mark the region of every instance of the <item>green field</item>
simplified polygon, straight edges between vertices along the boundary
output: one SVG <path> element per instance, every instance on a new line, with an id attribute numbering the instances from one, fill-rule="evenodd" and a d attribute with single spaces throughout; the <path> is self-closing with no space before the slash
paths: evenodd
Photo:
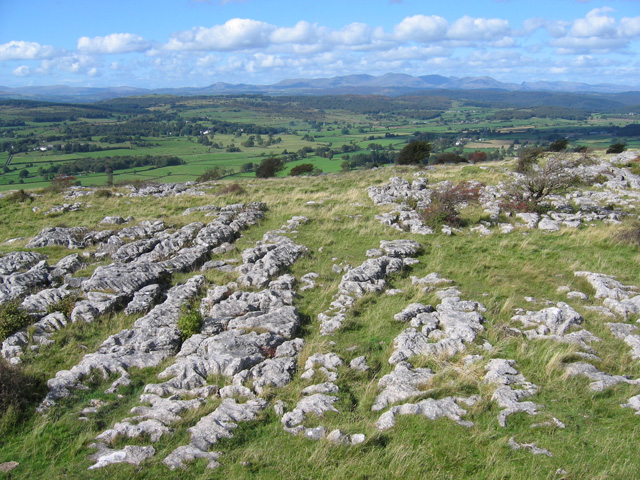
<path id="1" fill-rule="evenodd" d="M 177 156 L 183 164 L 164 167 L 150 165 L 114 170 L 110 179 L 107 173 L 78 170 L 72 173 L 83 186 L 104 185 L 109 181 L 151 180 L 161 182 L 193 180 L 209 169 L 220 166 L 229 177 L 245 178 L 249 162 L 255 167 L 265 158 L 273 155 L 283 159 L 288 167 L 278 174 L 283 177 L 297 164 L 310 163 L 325 173 L 341 171 L 345 160 L 354 168 L 376 166 L 376 159 L 353 163 L 353 155 L 370 158 L 374 148 L 390 159 L 409 142 L 418 138 L 430 141 L 432 145 L 432 160 L 441 152 L 452 152 L 464 157 L 477 150 L 493 158 L 513 157 L 521 145 L 547 145 L 554 139 L 568 137 L 571 149 L 581 145 L 598 152 L 619 141 L 631 148 L 640 147 L 640 137 L 635 116 L 573 109 L 514 108 L 471 105 L 463 100 L 424 99 L 392 100 L 381 97 L 295 97 L 277 98 L 249 95 L 236 97 L 182 97 L 156 96 L 119 99 L 87 105 L 48 104 L 44 102 L 0 101 L 0 169 L 0 190 L 20 188 L 41 188 L 48 185 L 55 173 L 47 173 L 78 160 L 112 157 Z"/>

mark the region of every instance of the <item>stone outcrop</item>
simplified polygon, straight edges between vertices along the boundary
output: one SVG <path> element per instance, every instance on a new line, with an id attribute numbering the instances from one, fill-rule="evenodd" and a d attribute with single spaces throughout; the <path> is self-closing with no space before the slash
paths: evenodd
<path id="1" fill-rule="evenodd" d="M 521 412 L 525 412 L 531 415 L 536 415 L 543 406 L 530 401 L 521 401 L 522 399 L 530 397 L 536 394 L 538 390 L 537 386 L 527 381 L 524 376 L 517 371 L 515 360 L 499 359 L 491 359 L 486 368 L 486 374 L 483 382 L 497 386 L 491 398 L 502 409 L 498 415 L 498 422 L 502 427 L 506 427 L 506 423 L 507 417 L 515 413 Z"/>

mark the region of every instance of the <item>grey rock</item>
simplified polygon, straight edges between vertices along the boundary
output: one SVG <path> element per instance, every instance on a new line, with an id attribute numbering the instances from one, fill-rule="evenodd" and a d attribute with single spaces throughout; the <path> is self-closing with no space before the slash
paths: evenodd
<path id="1" fill-rule="evenodd" d="M 88 231 L 85 227 L 71 227 L 67 228 L 63 227 L 47 227 L 42 230 L 35 238 L 26 245 L 26 248 L 39 248 L 53 246 L 63 246 L 69 249 L 83 248 L 84 244 L 83 240 Z"/>
<path id="2" fill-rule="evenodd" d="M 311 395 L 320 393 L 321 394 L 334 394 L 339 392 L 339 388 L 335 384 L 331 382 L 324 382 L 324 383 L 312 385 L 303 389 L 301 393 L 304 395 Z"/>
<path id="3" fill-rule="evenodd" d="M 551 452 L 545 449 L 537 447 L 536 442 L 533 442 L 529 444 L 525 443 L 519 443 L 515 441 L 514 437 L 509 438 L 509 445 L 512 449 L 517 450 L 524 448 L 525 449 L 530 450 L 532 454 L 537 455 L 541 455 L 539 454 L 545 455 L 551 457 L 553 456 Z"/>
<path id="4" fill-rule="evenodd" d="M 146 286 L 135 292 L 134 297 L 124 310 L 124 313 L 128 315 L 139 313 L 144 313 L 150 310 L 155 304 L 162 294 L 162 289 L 160 285 L 156 284 L 152 284 Z"/>
<path id="5" fill-rule="evenodd" d="M 414 276 L 410 276 L 412 285 L 426 286 L 431 287 L 444 285 L 453 283 L 453 281 L 442 277 L 439 273 L 433 272 L 421 278 Z"/>
<path id="6" fill-rule="evenodd" d="M 245 377 L 245 381 L 251 381 L 252 387 L 258 394 L 262 394 L 267 388 L 281 388 L 290 383 L 291 379 L 297 368 L 297 362 L 295 357 L 281 357 L 279 358 L 267 359 L 248 370 Z"/>
<path id="7" fill-rule="evenodd" d="M 239 405 L 234 399 L 226 397 L 214 412 L 200 419 L 197 424 L 187 430 L 190 434 L 190 444 L 176 449 L 164 459 L 163 463 L 171 469 L 184 468 L 186 462 L 192 461 L 196 458 L 206 458 L 210 459 L 209 468 L 214 468 L 218 465 L 216 461 L 220 454 L 213 457 L 208 455 L 209 449 L 223 438 L 233 438 L 233 432 L 238 426 L 238 422 L 246 422 L 254 419 L 268 405 L 264 399 L 253 399 Z"/>
<path id="8" fill-rule="evenodd" d="M 537 227 L 538 229 L 552 232 L 556 232 L 560 230 L 560 226 L 559 226 L 558 222 L 554 221 L 547 217 L 543 217 L 541 221 L 538 223 Z"/>
<path id="9" fill-rule="evenodd" d="M 5 276 L 0 277 L 0 304 L 22 297 L 31 291 L 40 287 L 44 287 L 48 285 L 50 280 L 49 273 L 49 268 L 46 261 L 42 260 L 25 272 L 18 272 Z"/>
<path id="10" fill-rule="evenodd" d="M 408 306 L 401 312 L 393 316 L 395 320 L 401 322 L 406 322 L 412 319 L 421 313 L 430 313 L 435 311 L 432 306 L 418 303 L 413 303 Z"/>
<path id="11" fill-rule="evenodd" d="M 567 376 L 584 376 L 591 380 L 590 389 L 597 391 L 602 391 L 619 383 L 638 384 L 640 383 L 640 379 L 632 380 L 631 377 L 624 375 L 612 375 L 599 371 L 594 365 L 584 362 L 575 362 L 565 366 Z"/>
<path id="12" fill-rule="evenodd" d="M 629 299 L 633 292 L 637 291 L 637 287 L 633 286 L 625 286 L 613 276 L 585 271 L 578 271 L 574 272 L 574 276 L 585 278 L 596 291 L 595 298 L 602 298 L 616 300 L 622 300 Z"/>
<path id="13" fill-rule="evenodd" d="M 431 369 L 425 368 L 420 368 L 414 369 L 412 365 L 406 362 L 400 362 L 396 366 L 393 372 L 382 377 L 378 383 L 379 388 L 384 390 L 375 398 L 372 408 L 373 411 L 378 411 L 383 409 L 393 403 L 399 402 L 424 393 L 423 387 L 427 387 L 435 375 Z"/>
<path id="14" fill-rule="evenodd" d="M 359 371 L 368 371 L 370 368 L 367 364 L 365 356 L 360 356 L 355 358 L 351 361 L 349 365 L 351 369 Z"/>
<path id="15" fill-rule="evenodd" d="M 181 343 L 180 332 L 177 327 L 182 305 L 198 293 L 204 281 L 203 276 L 193 276 L 185 284 L 172 287 L 167 293 L 167 299 L 135 322 L 132 329 L 127 329 L 113 335 L 103 342 L 97 352 L 84 356 L 80 363 L 70 369 L 58 372 L 54 378 L 48 381 L 49 392 L 39 407 L 39 411 L 45 411 L 59 399 L 71 395 L 72 390 L 82 385 L 83 380 L 89 377 L 93 371 L 101 372 L 105 380 L 112 374 L 124 375 L 130 367 L 143 368 L 156 365 L 176 353 Z"/>
<path id="16" fill-rule="evenodd" d="M 25 252 L 17 251 L 7 253 L 0 257 L 0 275 L 5 276 L 28 269 L 35 265 L 41 261 L 46 260 L 46 256 L 36 252 Z"/>
<path id="17" fill-rule="evenodd" d="M 105 216 L 99 223 L 99 224 L 112 225 L 118 225 L 126 223 L 126 221 L 124 218 L 117 216 Z"/>
<path id="18" fill-rule="evenodd" d="M 166 269 L 159 265 L 151 263 L 146 263 L 124 264 L 115 263 L 105 266 L 99 266 L 88 280 L 82 283 L 82 287 L 85 292 L 94 291 L 112 291 L 116 293 L 121 293 L 133 295 L 133 293 L 148 285 L 152 284 L 167 283 L 169 275 Z"/>
<path id="19" fill-rule="evenodd" d="M 155 455 L 155 449 L 150 446 L 126 446 L 120 450 L 113 450 L 100 443 L 90 445 L 90 447 L 97 448 L 98 452 L 90 456 L 96 463 L 88 468 L 91 470 L 102 468 L 111 464 L 126 463 L 135 465 L 139 465 L 145 460 Z"/>
<path id="20" fill-rule="evenodd" d="M 250 368 L 264 361 L 269 350 L 275 350 L 285 339 L 281 337 L 270 333 L 258 334 L 254 332 L 246 334 L 238 330 L 230 330 L 211 337 L 200 334 L 194 335 L 184 342 L 174 364 L 168 367 L 157 376 L 161 379 L 167 379 L 164 383 L 147 385 L 144 391 L 161 395 L 172 395 L 178 393 L 184 393 L 195 388 L 206 386 L 208 382 L 208 377 L 218 374 L 231 377 L 243 370 Z"/>
<path id="21" fill-rule="evenodd" d="M 236 268 L 241 275 L 238 279 L 239 283 L 246 286 L 254 286 L 260 288 L 266 286 L 270 278 L 276 275 L 286 268 L 290 266 L 301 256 L 307 252 L 306 247 L 296 244 L 288 238 L 283 236 L 274 235 L 266 239 L 253 249 L 249 249 L 242 254 L 244 264 Z"/>
<path id="22" fill-rule="evenodd" d="M 230 320 L 227 326 L 228 329 L 242 329 L 247 330 L 256 329 L 265 330 L 282 336 L 288 339 L 292 337 L 299 327 L 300 323 L 300 319 L 297 311 L 294 307 L 286 306 L 268 313 L 257 312 L 253 312 L 237 318 Z"/>
<path id="23" fill-rule="evenodd" d="M 525 377 L 516 370 L 516 363 L 514 360 L 500 359 L 492 359 L 486 367 L 486 374 L 483 382 L 497 386 L 492 396 L 492 401 L 495 401 L 502 409 L 498 415 L 498 419 L 499 423 L 502 427 L 506 426 L 507 417 L 515 413 L 521 412 L 525 412 L 531 415 L 536 415 L 539 409 L 544 406 L 528 401 L 522 403 L 521 399 L 530 397 L 536 394 L 538 390 L 538 386 L 526 381 Z"/>
<path id="24" fill-rule="evenodd" d="M 46 316 L 30 327 L 30 334 L 26 328 L 19 331 L 5 339 L 2 343 L 1 356 L 13 364 L 20 364 L 19 357 L 23 355 L 24 351 L 28 348 L 35 350 L 41 345 L 47 345 L 53 343 L 52 336 L 53 333 L 67 326 L 68 322 L 64 315 L 60 312 L 54 312 Z"/>
<path id="25" fill-rule="evenodd" d="M 387 430 L 395 426 L 396 415 L 421 415 L 426 417 L 431 420 L 435 420 L 442 417 L 448 418 L 463 426 L 471 426 L 470 422 L 465 422 L 461 417 L 468 412 L 458 404 L 461 403 L 471 406 L 480 399 L 476 397 L 463 398 L 457 397 L 447 397 L 439 400 L 431 399 L 427 399 L 415 404 L 406 404 L 399 406 L 395 406 L 390 409 L 381 416 L 376 423 L 376 427 L 380 430 Z"/>
<path id="26" fill-rule="evenodd" d="M 23 301 L 21 305 L 24 310 L 29 313 L 41 316 L 47 313 L 48 310 L 73 293 L 72 291 L 67 289 L 66 284 L 63 287 L 57 288 L 44 289 L 34 294 L 27 296 Z"/>
<path id="27" fill-rule="evenodd" d="M 473 342 L 478 334 L 485 329 L 481 326 L 485 319 L 479 312 L 487 309 L 479 302 L 462 301 L 456 296 L 445 297 L 434 313 L 425 312 L 419 313 L 415 309 L 407 310 L 407 314 L 401 317 L 410 319 L 412 326 L 399 334 L 393 341 L 394 351 L 389 359 L 389 364 L 396 364 L 417 355 L 428 356 L 451 356 L 465 349 L 467 344 Z M 408 315 L 411 311 L 416 315 L 412 318 Z M 415 327 L 423 327 L 419 332 Z"/>
<path id="28" fill-rule="evenodd" d="M 307 414 L 311 413 L 321 418 L 326 412 L 339 412 L 333 405 L 338 399 L 337 397 L 319 393 L 311 395 L 303 397 L 296 406 L 293 411 L 284 414 L 281 420 L 285 431 L 295 434 L 301 433 L 305 429 L 301 424 L 305 421 Z"/>

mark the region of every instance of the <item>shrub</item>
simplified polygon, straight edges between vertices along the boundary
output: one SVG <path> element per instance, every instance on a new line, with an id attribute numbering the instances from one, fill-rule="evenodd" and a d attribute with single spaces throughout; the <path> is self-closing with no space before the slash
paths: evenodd
<path id="1" fill-rule="evenodd" d="M 620 233 L 620 239 L 625 243 L 635 245 L 640 247 L 640 222 L 635 222 L 631 228 L 626 229 Z"/>
<path id="2" fill-rule="evenodd" d="M 270 156 L 262 161 L 256 170 L 256 177 L 261 178 L 270 178 L 275 176 L 279 172 L 284 169 L 284 162 L 274 156 Z"/>
<path id="3" fill-rule="evenodd" d="M 433 191 L 431 195 L 431 204 L 421 212 L 421 220 L 429 227 L 436 228 L 444 224 L 451 226 L 461 226 L 463 222 L 459 215 L 459 208 L 462 204 L 478 202 L 481 192 L 482 184 L 478 182 L 465 181 L 455 186 L 446 186 Z"/>
<path id="4" fill-rule="evenodd" d="M 467 160 L 463 157 L 455 153 L 451 152 L 446 152 L 437 156 L 435 160 L 435 164 L 453 164 L 457 163 L 466 162 Z"/>
<path id="5" fill-rule="evenodd" d="M 396 159 L 396 163 L 399 165 L 419 164 L 429 157 L 429 154 L 431 150 L 431 144 L 425 141 L 414 141 L 405 146 L 399 153 Z"/>
<path id="6" fill-rule="evenodd" d="M 571 170 L 577 163 L 561 155 L 549 159 L 543 167 L 534 165 L 524 174 L 506 186 L 506 195 L 500 207 L 505 210 L 514 212 L 541 212 L 543 208 L 540 203 L 548 196 L 560 191 L 575 183 L 577 179 Z"/>
<path id="7" fill-rule="evenodd" d="M 26 405 L 39 399 L 42 388 L 42 383 L 36 378 L 25 374 L 22 370 L 7 363 L 4 359 L 0 358 L 0 416 L 11 408 L 18 410 L 22 410 Z"/>
<path id="8" fill-rule="evenodd" d="M 624 143 L 618 142 L 609 146 L 609 147 L 606 151 L 607 154 L 618 154 L 623 152 L 626 150 L 626 146 Z"/>
<path id="9" fill-rule="evenodd" d="M 542 148 L 538 147 L 526 147 L 521 149 L 519 153 L 516 168 L 516 172 L 523 174 L 526 174 L 530 172 L 538 162 L 543 153 Z"/>
<path id="10" fill-rule="evenodd" d="M 486 153 L 482 151 L 476 151 L 468 155 L 468 161 L 471 163 L 476 163 L 486 161 L 487 157 Z"/>
<path id="11" fill-rule="evenodd" d="M 101 189 L 97 191 L 96 191 L 94 195 L 98 198 L 108 198 L 112 196 L 112 192 L 109 190 L 105 189 Z"/>
<path id="12" fill-rule="evenodd" d="M 34 198 L 23 189 L 19 190 L 14 192 L 5 198 L 7 201 L 13 203 L 23 203 L 27 201 L 32 202 Z"/>
<path id="13" fill-rule="evenodd" d="M 314 166 L 312 164 L 306 163 L 308 164 L 301 164 L 296 166 L 292 168 L 289 174 L 290 176 L 294 176 L 307 175 L 312 174 L 314 170 Z"/>
<path id="14" fill-rule="evenodd" d="M 208 181 L 217 180 L 225 176 L 228 172 L 220 167 L 218 166 L 208 169 L 195 180 L 198 182 L 204 182 Z"/>
<path id="15" fill-rule="evenodd" d="M 60 192 L 65 190 L 71 187 L 79 184 L 77 178 L 71 175 L 57 174 L 51 182 L 49 189 L 54 192 Z"/>
<path id="16" fill-rule="evenodd" d="M 178 328 L 181 332 L 181 336 L 183 341 L 200 332 L 203 323 L 203 319 L 196 306 L 192 305 L 185 305 L 182 311 L 182 315 L 178 321 Z"/>
<path id="17" fill-rule="evenodd" d="M 0 342 L 16 332 L 30 325 L 33 319 L 20 306 L 20 302 L 13 300 L 0 306 Z"/>
<path id="18" fill-rule="evenodd" d="M 237 194 L 238 195 L 245 194 L 246 192 L 239 184 L 235 183 L 234 184 L 228 185 L 222 188 L 215 193 L 216 196 L 227 195 Z"/>
<path id="19" fill-rule="evenodd" d="M 549 144 L 548 150 L 551 152 L 558 152 L 562 151 L 566 149 L 569 143 L 569 139 L 563 138 L 555 141 Z"/>

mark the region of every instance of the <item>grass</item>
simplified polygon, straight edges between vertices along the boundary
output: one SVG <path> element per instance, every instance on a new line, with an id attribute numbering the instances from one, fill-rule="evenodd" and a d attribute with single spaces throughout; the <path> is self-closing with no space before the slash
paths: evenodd
<path id="1" fill-rule="evenodd" d="M 87 472 L 93 437 L 129 415 L 145 384 L 157 382 L 157 374 L 168 365 L 132 371 L 133 384 L 118 395 L 103 393 L 109 383 L 98 380 L 44 417 L 33 412 L 34 402 L 21 418 L 7 412 L 0 422 L 0 461 L 18 461 L 20 466 L 5 478 L 172 479 L 184 478 L 337 479 L 433 478 L 508 479 L 633 479 L 640 470 L 636 442 L 640 423 L 632 410 L 618 406 L 640 391 L 638 385 L 620 385 L 600 393 L 590 392 L 586 378 L 566 378 L 562 364 L 578 360 L 575 347 L 543 340 L 530 342 L 508 333 L 514 308 L 536 310 L 544 307 L 526 302 L 524 296 L 555 301 L 567 301 L 557 290 L 563 284 L 588 293 L 590 300 L 568 302 L 585 316 L 585 327 L 603 340 L 593 346 L 601 360 L 594 365 L 609 373 L 640 377 L 640 365 L 629 356 L 629 347 L 611 335 L 604 323 L 611 321 L 583 307 L 600 304 L 584 281 L 572 275 L 578 269 L 614 274 L 625 284 L 640 285 L 640 258 L 637 245 L 619 239 L 625 226 L 601 224 L 549 233 L 519 229 L 508 235 L 481 236 L 473 234 L 415 236 L 382 226 L 374 217 L 385 209 L 372 207 L 366 187 L 387 182 L 392 175 L 411 179 L 417 168 L 392 168 L 307 178 L 237 179 L 213 182 L 204 197 L 143 198 L 111 197 L 79 199 L 95 206 L 49 219 L 31 210 L 36 205 L 43 211 L 64 200 L 47 192 L 24 204 L 1 200 L 0 222 L 7 227 L 0 232 L 0 251 L 20 248 L 43 227 L 59 225 L 94 227 L 104 215 L 135 215 L 136 221 L 161 218 L 176 228 L 193 221 L 208 221 L 198 213 L 184 218 L 181 214 L 187 207 L 255 200 L 265 201 L 269 208 L 264 221 L 242 233 L 235 250 L 218 258 L 239 258 L 240 252 L 296 214 L 310 218 L 292 237 L 310 251 L 289 269 L 297 278 L 312 271 L 318 273 L 317 288 L 300 293 L 294 302 L 304 320 L 301 334 L 307 342 L 298 365 L 314 352 L 337 352 L 346 364 L 339 368 L 339 411 L 321 419 L 309 418 L 306 425 L 366 434 L 366 443 L 355 447 L 336 446 L 292 436 L 284 431 L 271 406 L 254 421 L 239 424 L 232 438 L 220 441 L 214 449 L 223 452 L 220 468 L 209 472 L 202 461 L 191 464 L 186 472 L 168 470 L 161 461 L 170 451 L 189 442 L 188 428 L 218 405 L 213 398 L 200 410 L 187 414 L 173 433 L 154 444 L 157 454 L 140 466 L 118 465 Z M 485 330 L 465 352 L 449 359 L 415 358 L 414 365 L 432 368 L 436 375 L 429 387 L 417 400 L 480 393 L 484 398 L 464 417 L 475 425 L 466 429 L 445 418 L 434 422 L 423 417 L 399 416 L 395 428 L 380 433 L 374 425 L 381 413 L 369 410 L 378 392 L 377 381 L 393 369 L 388 362 L 393 340 L 406 326 L 393 320 L 393 316 L 413 301 L 436 305 L 438 298 L 411 284 L 410 275 L 422 277 L 433 271 L 452 279 L 465 298 L 482 302 L 487 306 Z M 388 278 L 389 287 L 403 290 L 398 296 L 369 295 L 357 301 L 340 332 L 331 337 L 319 336 L 317 314 L 328 309 L 342 276 L 331 269 L 334 264 L 360 265 L 367 250 L 378 246 L 380 239 L 413 238 L 424 245 L 418 264 Z M 135 318 L 117 313 L 89 325 L 73 325 L 55 335 L 56 343 L 24 358 L 24 372 L 44 380 L 76 364 L 85 353 L 94 351 L 107 336 L 130 326 Z M 482 383 L 485 362 L 491 358 L 515 358 L 520 373 L 541 388 L 530 400 L 545 406 L 535 418 L 522 413 L 509 417 L 506 429 L 498 426 L 496 417 L 500 409 L 490 400 L 491 389 Z M 485 170 L 472 166 L 440 166 L 428 173 L 430 185 L 445 180 L 459 181 L 473 178 L 492 185 L 504 177 L 505 163 L 490 163 Z M 268 393 L 293 408 L 307 382 L 297 376 L 290 385 Z M 526 450 L 512 451 L 507 443 L 512 435 L 518 443 L 534 443 L 553 452 L 554 457 L 534 456 Z M 79 412 L 94 398 L 105 400 L 108 406 L 88 422 L 78 421 Z M 349 360 L 366 354 L 369 372 L 354 372 L 347 367 Z M 206 274 L 209 284 L 222 284 L 235 279 L 233 274 L 211 271 Z M 483 354 L 486 360 L 471 368 L 461 369 L 466 354 Z M 50 263 L 69 253 L 62 248 L 39 250 L 51 256 Z M 530 427 L 555 417 L 568 427 Z M 461 214 L 473 225 L 483 213 L 470 208 Z M 1 243 L 17 236 L 26 240 L 9 245 Z M 490 353 L 481 348 L 485 339 L 495 347 Z M 211 382 L 223 385 L 230 379 L 212 377 Z M 118 446 L 148 442 L 120 440 Z M 173 277 L 173 282 L 187 279 L 186 274 Z M 89 275 L 94 265 L 79 274 Z"/>

